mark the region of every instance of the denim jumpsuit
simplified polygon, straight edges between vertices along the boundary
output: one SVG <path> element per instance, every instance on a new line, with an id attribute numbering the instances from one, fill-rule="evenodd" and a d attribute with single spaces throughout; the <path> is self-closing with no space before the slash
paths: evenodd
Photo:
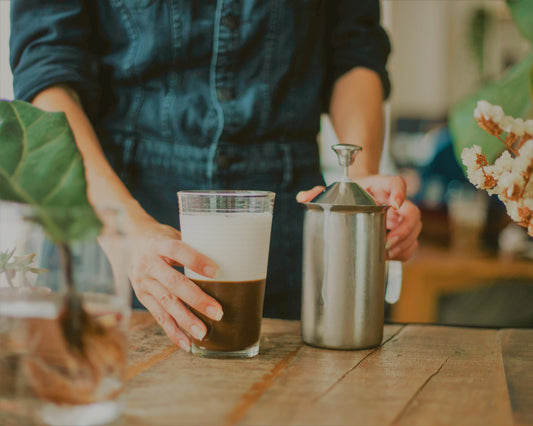
<path id="1" fill-rule="evenodd" d="M 380 25 L 379 0 L 11 0 L 11 60 L 16 98 L 28 101 L 45 88 L 58 83 L 68 84 L 76 90 L 95 129 L 108 160 L 131 192 L 147 212 L 160 222 L 179 228 L 176 191 L 196 189 L 249 189 L 274 191 L 276 195 L 264 311 L 265 317 L 298 318 L 300 309 L 302 233 L 303 208 L 295 202 L 296 193 L 323 183 L 316 140 L 321 112 L 326 111 L 334 81 L 355 66 L 372 69 L 380 76 L 386 97 L 390 88 L 385 66 L 390 50 L 388 38 Z"/>

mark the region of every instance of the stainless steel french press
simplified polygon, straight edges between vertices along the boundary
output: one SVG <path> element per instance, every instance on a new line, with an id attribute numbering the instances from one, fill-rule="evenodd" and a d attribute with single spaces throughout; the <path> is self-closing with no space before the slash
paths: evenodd
<path id="1" fill-rule="evenodd" d="M 339 163 L 344 169 L 344 178 L 333 184 L 311 201 L 305 204 L 307 208 L 304 221 L 302 318 L 302 338 L 305 343 L 320 347 L 338 349 L 361 349 L 377 346 L 381 343 L 383 334 L 386 269 L 386 212 L 389 206 L 377 204 L 366 191 L 348 177 L 348 169 L 362 148 L 354 145 L 338 144 L 331 147 L 337 154 Z"/>

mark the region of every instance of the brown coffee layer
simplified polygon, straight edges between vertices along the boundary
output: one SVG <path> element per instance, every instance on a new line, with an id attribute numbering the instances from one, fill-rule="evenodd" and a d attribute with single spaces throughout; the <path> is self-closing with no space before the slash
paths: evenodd
<path id="1" fill-rule="evenodd" d="M 205 292 L 217 300 L 222 306 L 224 313 L 222 321 L 214 321 L 199 313 L 193 309 L 193 312 L 207 325 L 207 334 L 201 342 L 193 338 L 195 345 L 209 350 L 228 351 L 234 351 L 246 349 L 258 341 L 260 333 L 265 285 L 265 279 L 253 281 L 227 282 L 192 280 Z"/>

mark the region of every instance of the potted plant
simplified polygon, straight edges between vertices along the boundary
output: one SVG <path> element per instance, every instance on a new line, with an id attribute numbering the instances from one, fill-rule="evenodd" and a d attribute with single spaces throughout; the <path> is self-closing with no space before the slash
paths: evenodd
<path id="1" fill-rule="evenodd" d="M 117 417 L 121 412 L 117 398 L 123 386 L 126 360 L 126 332 L 129 307 L 128 291 L 116 292 L 116 284 L 130 288 L 126 278 L 117 284 L 116 267 L 112 269 L 96 239 L 109 239 L 99 215 L 88 201 L 84 165 L 65 114 L 45 112 L 28 103 L 16 101 L 0 101 L 0 221 L 5 228 L 15 234 L 15 239 L 8 241 L 13 247 L 0 247 L 0 283 L 5 282 L 0 294 L 0 376 L 13 378 L 0 386 L 0 398 L 7 397 L 19 402 L 27 398 L 36 400 L 39 407 L 39 421 L 53 424 L 59 418 L 68 423 L 81 416 L 87 424 L 108 422 Z M 25 233 L 10 229 L 10 218 L 1 214 L 7 211 L 16 212 L 13 217 L 27 225 Z M 29 238 L 36 251 L 47 251 L 51 256 L 40 256 L 40 264 L 34 265 L 35 253 L 25 251 L 29 245 L 19 243 Z M 20 406 L 16 414 L 22 416 L 28 407 Z M 27 275 L 40 274 L 36 280 Z M 43 235 L 35 238 L 37 230 Z"/>

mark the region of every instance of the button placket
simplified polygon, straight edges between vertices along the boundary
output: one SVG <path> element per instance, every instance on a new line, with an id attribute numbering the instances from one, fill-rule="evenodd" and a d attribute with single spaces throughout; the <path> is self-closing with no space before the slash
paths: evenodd
<path id="1" fill-rule="evenodd" d="M 239 118 L 238 102 L 234 102 L 238 97 L 236 82 L 237 76 L 235 71 L 237 58 L 236 53 L 239 43 L 240 19 L 240 2 L 233 0 L 221 0 L 222 2 L 219 37 L 218 38 L 218 57 L 216 71 L 216 95 L 224 114 L 224 128 L 222 134 L 222 138 L 228 137 L 238 125 L 241 121 Z"/>
<path id="2" fill-rule="evenodd" d="M 239 26 L 239 19 L 236 15 L 230 14 L 228 14 L 221 19 L 221 24 L 226 27 L 227 27 L 228 30 L 232 32 L 236 30 Z"/>
<path id="3" fill-rule="evenodd" d="M 219 100 L 223 102 L 226 102 L 235 99 L 235 91 L 233 88 L 229 87 L 222 87 L 217 89 L 217 95 Z"/>

